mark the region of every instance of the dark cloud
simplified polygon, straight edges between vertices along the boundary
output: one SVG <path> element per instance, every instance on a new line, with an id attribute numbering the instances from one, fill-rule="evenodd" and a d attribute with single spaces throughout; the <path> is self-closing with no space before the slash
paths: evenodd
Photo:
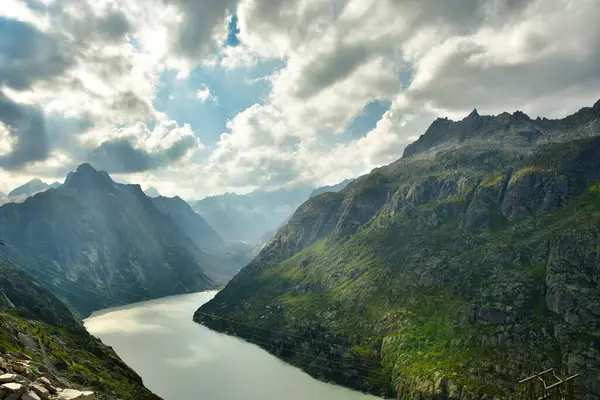
<path id="1" fill-rule="evenodd" d="M 141 98 L 131 91 L 126 91 L 115 96 L 115 98 L 112 103 L 111 107 L 113 110 L 122 111 L 128 114 L 143 115 L 147 117 L 150 117 L 152 113 L 152 107 L 143 100 Z"/>
<path id="2" fill-rule="evenodd" d="M 61 41 L 60 37 L 44 34 L 31 25 L 22 22 L 0 17 L 0 83 L 17 90 L 27 90 L 34 82 L 43 80 L 47 81 L 62 74 L 75 63 L 73 51 Z"/>
<path id="3" fill-rule="evenodd" d="M 306 99 L 317 94 L 332 85 L 348 77 L 370 57 L 374 51 L 371 45 L 367 43 L 345 45 L 341 43 L 336 52 L 327 54 L 312 63 L 305 71 L 302 79 L 295 94 L 300 99 Z"/>
<path id="4" fill-rule="evenodd" d="M 132 144 L 130 140 L 122 139 L 105 142 L 88 153 L 87 161 L 101 169 L 105 170 L 110 173 L 134 173 L 146 171 L 165 166 L 182 158 L 188 151 L 196 145 L 194 138 L 190 137 L 184 137 L 169 148 L 165 150 L 150 153 L 142 149 L 135 148 Z"/>
<path id="5" fill-rule="evenodd" d="M 125 15 L 121 11 L 115 10 L 111 10 L 96 20 L 96 25 L 101 35 L 108 40 L 113 41 L 121 40 L 131 29 L 130 23 Z"/>
<path id="6" fill-rule="evenodd" d="M 43 113 L 37 108 L 16 103 L 0 92 L 0 119 L 9 129 L 16 142 L 12 150 L 9 154 L 0 157 L 0 166 L 5 169 L 10 170 L 16 170 L 31 162 L 38 161 L 42 161 L 47 158 L 50 148 L 48 141 Z"/>
<path id="7" fill-rule="evenodd" d="M 178 55 L 190 60 L 197 60 L 202 58 L 214 50 L 214 44 L 212 39 L 212 35 L 216 28 L 225 23 L 225 19 L 228 13 L 232 12 L 236 2 L 235 0 L 162 0 L 167 4 L 173 4 L 177 6 L 182 10 L 183 20 L 178 26 L 173 45 L 173 51 Z"/>

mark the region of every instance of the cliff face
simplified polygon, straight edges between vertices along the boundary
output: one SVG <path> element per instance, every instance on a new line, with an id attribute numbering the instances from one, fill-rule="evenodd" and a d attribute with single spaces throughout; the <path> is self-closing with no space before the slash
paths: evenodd
<path id="1" fill-rule="evenodd" d="M 599 399 L 600 345 L 600 194 L 600 102 L 562 120 L 533 120 L 521 113 L 482 117 L 475 112 L 461 122 L 439 121 L 396 162 L 355 180 L 339 193 L 326 193 L 305 202 L 249 266 L 243 269 L 213 300 L 200 308 L 193 318 L 214 329 L 242 336 L 315 375 L 362 390 L 408 398 L 437 395 L 469 399 L 513 394 L 516 382 L 531 373 L 552 367 L 564 375 L 581 373 L 578 385 L 588 399 Z"/>
<path id="2" fill-rule="evenodd" d="M 124 185 L 115 183 L 106 173 L 95 170 L 85 163 L 71 174 L 61 187 L 40 193 L 19 204 L 6 204 L 0 208 L 0 236 L 7 244 L 2 248 L 8 257 L 54 292 L 74 306 L 83 314 L 117 304 L 139 301 L 143 299 L 203 290 L 214 286 L 213 280 L 204 269 L 210 265 L 211 259 L 188 237 L 171 217 L 158 209 L 153 202 L 159 200 L 147 198 L 138 185 Z"/>
<path id="3" fill-rule="evenodd" d="M 0 258 L 0 332 L 0 371 L 1 379 L 0 397 L 33 399 L 64 394 L 68 398 L 123 399 L 161 400 L 144 387 L 142 380 L 137 374 L 121 361 L 113 350 L 89 334 L 73 316 L 67 307 L 52 294 L 13 265 Z M 56 391 L 67 387 L 63 393 Z"/>

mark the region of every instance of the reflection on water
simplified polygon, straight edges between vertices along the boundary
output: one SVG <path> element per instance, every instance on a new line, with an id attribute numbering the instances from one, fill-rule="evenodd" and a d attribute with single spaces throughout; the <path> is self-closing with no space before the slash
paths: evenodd
<path id="1" fill-rule="evenodd" d="M 84 322 L 89 332 L 98 337 L 115 350 L 123 360 L 142 376 L 147 387 L 166 400 L 196 399 L 201 400 L 307 400 L 312 399 L 335 400 L 365 400 L 377 398 L 318 381 L 296 368 L 290 366 L 256 346 L 236 338 L 217 333 L 192 321 L 193 312 L 202 304 L 210 300 L 217 292 L 204 292 L 194 294 L 170 297 L 96 312 Z"/>

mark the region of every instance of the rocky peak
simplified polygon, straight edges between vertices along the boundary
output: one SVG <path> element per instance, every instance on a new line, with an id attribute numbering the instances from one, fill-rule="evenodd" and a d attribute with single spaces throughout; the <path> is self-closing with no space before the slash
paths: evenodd
<path id="1" fill-rule="evenodd" d="M 567 131 L 573 131 L 580 136 L 591 129 L 583 129 L 583 126 L 600 118 L 600 100 L 592 108 L 588 107 L 560 120 L 551 120 L 539 118 L 533 120 L 525 112 L 517 110 L 513 113 L 504 112 L 496 116 L 481 116 L 476 108 L 461 121 L 455 121 L 439 118 L 434 121 L 424 134 L 420 136 L 418 140 L 407 146 L 402 157 L 409 157 L 421 153 L 437 150 L 442 146 L 448 144 L 459 145 L 474 139 L 497 143 L 503 145 L 511 145 L 522 149 L 535 147 L 541 137 L 546 142 L 561 141 Z"/>
<path id="2" fill-rule="evenodd" d="M 114 187 L 114 182 L 105 171 L 98 171 L 89 164 L 87 163 L 83 163 L 77 168 L 75 172 L 70 172 L 67 177 L 64 186 L 68 188 L 83 190 L 107 190 Z"/>
<path id="3" fill-rule="evenodd" d="M 463 120 L 473 120 L 479 118 L 480 116 L 476 108 L 472 109 L 474 110 Z"/>

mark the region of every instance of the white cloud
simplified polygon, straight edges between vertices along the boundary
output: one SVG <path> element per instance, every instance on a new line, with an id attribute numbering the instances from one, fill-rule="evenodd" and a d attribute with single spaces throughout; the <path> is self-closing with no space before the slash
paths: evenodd
<path id="1" fill-rule="evenodd" d="M 197 91 L 196 96 L 203 103 L 208 102 L 206 101 L 211 101 L 217 104 L 218 104 L 218 97 L 213 95 L 210 90 L 206 85 L 202 85 L 200 89 Z"/>
<path id="2" fill-rule="evenodd" d="M 241 44 L 236 52 L 229 50 L 225 57 L 228 67 L 247 64 L 240 60 L 283 59 L 287 65 L 270 77 L 272 91 L 262 110 L 277 110 L 277 122 L 285 126 L 283 135 L 300 138 L 300 145 L 294 149 L 281 149 L 274 143 L 272 152 L 265 151 L 264 144 L 246 143 L 242 146 L 233 146 L 231 142 L 237 132 L 224 136 L 215 154 L 227 154 L 228 169 L 239 166 L 231 180 L 223 171 L 222 178 L 227 182 L 255 181 L 260 169 L 247 167 L 287 161 L 287 169 L 297 174 L 285 179 L 320 181 L 361 173 L 399 158 L 405 146 L 425 131 L 428 125 L 438 116 L 463 117 L 474 107 L 487 114 L 518 109 L 537 115 L 563 116 L 597 100 L 600 87 L 600 29 L 594 21 L 600 16 L 598 1 L 588 0 L 575 3 L 566 0 L 488 1 L 470 0 L 457 5 L 440 0 L 425 2 L 413 0 L 351 1 L 344 3 L 322 0 L 291 1 L 241 0 L 238 10 Z M 345 143 L 339 139 L 327 146 L 320 143 L 332 143 L 330 134 L 343 133 L 350 122 L 373 100 L 391 100 L 392 104 L 373 130 L 361 138 Z M 247 159 L 260 160 L 252 164 Z"/>
<path id="3" fill-rule="evenodd" d="M 38 116 L 38 112 L 82 122 L 78 136 L 49 131 L 48 161 L 34 159 L 22 172 L 42 171 L 45 161 L 57 172 L 61 163 L 76 162 L 87 152 L 104 146 L 105 150 L 135 152 L 141 164 L 157 168 L 128 174 L 129 179 L 142 179 L 168 194 L 179 193 L 198 197 L 207 192 L 277 186 L 303 181 L 328 183 L 364 172 L 400 157 L 404 146 L 423 132 L 437 116 L 462 117 L 475 107 L 484 114 L 519 109 L 531 114 L 558 117 L 595 102 L 600 92 L 600 6 L 597 0 L 467 0 L 457 3 L 442 0 L 241 0 L 237 1 L 150 0 L 143 2 L 128 0 L 58 0 L 45 7 L 25 7 L 22 1 L 6 0 L 0 14 L 35 26 L 39 33 L 28 31 L 34 51 L 0 70 L 7 79 L 1 91 L 23 115 Z M 256 104 L 230 118 L 227 129 L 211 152 L 200 144 L 193 129 L 201 132 L 203 127 L 179 124 L 153 107 L 164 70 L 175 70 L 179 85 L 186 85 L 198 65 L 241 71 L 271 59 L 280 61 L 276 71 L 260 79 L 269 82 L 270 91 L 261 104 Z M 348 139 L 345 130 L 370 102 L 386 99 L 391 105 L 371 131 L 360 138 Z M 224 46 L 227 24 L 234 11 L 238 18 L 240 46 Z M 197 90 L 198 101 L 227 103 L 204 85 Z M 0 130 L 0 152 L 15 149 L 14 137 Z M 249 86 L 259 80 L 247 78 Z"/>

